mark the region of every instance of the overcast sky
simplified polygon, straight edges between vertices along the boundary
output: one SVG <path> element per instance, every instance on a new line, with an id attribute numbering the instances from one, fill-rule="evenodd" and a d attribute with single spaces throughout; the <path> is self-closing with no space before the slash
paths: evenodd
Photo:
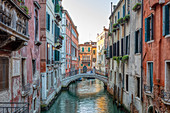
<path id="1" fill-rule="evenodd" d="M 63 4 L 64 9 L 66 9 L 69 13 L 74 23 L 77 27 L 79 34 L 79 43 L 84 43 L 84 42 L 92 40 L 92 41 L 96 41 L 97 33 L 101 33 L 103 29 L 103 26 L 106 26 L 107 29 L 109 25 L 109 17 L 111 13 L 111 2 L 113 2 L 113 4 L 117 4 L 118 0 L 63 0 L 62 4 Z"/>

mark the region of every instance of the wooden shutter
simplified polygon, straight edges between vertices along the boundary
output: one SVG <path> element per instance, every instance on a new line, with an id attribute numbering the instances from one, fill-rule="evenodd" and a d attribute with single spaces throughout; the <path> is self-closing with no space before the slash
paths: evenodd
<path id="1" fill-rule="evenodd" d="M 121 40 L 121 54 L 123 57 L 123 37 Z"/>
<path id="2" fill-rule="evenodd" d="M 153 32 L 154 28 L 153 24 L 154 20 L 153 22 L 154 17 L 153 19 L 153 14 L 151 14 L 151 27 L 150 25 L 151 29 L 151 34 L 150 34 L 151 36 L 151 40 L 153 40 Z"/>
<path id="3" fill-rule="evenodd" d="M 149 33 L 150 35 L 149 26 L 150 26 L 149 23 L 149 18 L 145 18 L 145 42 L 150 41 L 148 39 L 150 38 L 149 35 L 150 37 Z"/>
<path id="4" fill-rule="evenodd" d="M 130 56 L 130 35 L 129 33 L 128 42 L 128 53 Z"/>
<path id="5" fill-rule="evenodd" d="M 123 5 L 123 18 L 125 15 L 125 5 Z"/>
<path id="6" fill-rule="evenodd" d="M 138 40 L 137 37 L 138 39 L 137 32 L 138 31 L 135 31 L 135 54 L 138 53 Z"/>
<path id="7" fill-rule="evenodd" d="M 120 17 L 120 12 L 118 12 L 118 20 Z"/>
<path id="8" fill-rule="evenodd" d="M 142 27 L 139 31 L 140 35 L 139 40 L 139 51 L 141 54 L 142 50 Z"/>
<path id="9" fill-rule="evenodd" d="M 169 23 L 170 25 L 169 20 L 169 6 L 167 5 L 166 4 L 163 8 L 163 36 L 164 36 L 169 34 Z"/>
<path id="10" fill-rule="evenodd" d="M 151 63 L 150 66 L 150 89 L 152 93 L 153 83 L 153 63 Z"/>

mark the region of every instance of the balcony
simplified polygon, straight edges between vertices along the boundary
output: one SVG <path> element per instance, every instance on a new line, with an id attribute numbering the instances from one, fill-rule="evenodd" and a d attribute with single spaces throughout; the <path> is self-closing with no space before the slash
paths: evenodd
<path id="1" fill-rule="evenodd" d="M 164 104 L 170 105 L 170 91 L 161 90 L 161 98 Z"/>
<path id="2" fill-rule="evenodd" d="M 24 46 L 26 46 L 29 39 L 28 34 L 28 20 L 31 18 L 24 9 L 25 6 L 22 7 L 17 4 L 16 0 L 15 1 L 14 3 L 14 0 L 0 0 L 0 50 L 5 51 L 10 51 L 8 52 L 16 51 L 23 47 Z"/>
<path id="3" fill-rule="evenodd" d="M 60 36 L 56 39 L 55 43 L 55 47 L 58 49 L 60 49 L 62 46 L 62 38 Z"/>
<path id="4" fill-rule="evenodd" d="M 0 102 L 0 113 L 29 113 L 29 103 L 19 102 Z"/>
<path id="5" fill-rule="evenodd" d="M 59 4 L 55 4 L 55 16 L 56 20 L 55 21 L 58 26 L 59 24 L 59 23 L 62 19 L 62 15 L 61 8 Z"/>
<path id="6" fill-rule="evenodd" d="M 152 89 L 149 85 L 145 84 L 144 87 L 144 91 L 147 96 L 149 96 L 153 97 L 153 87 Z"/>
<path id="7" fill-rule="evenodd" d="M 22 97 L 24 97 L 28 95 L 31 89 L 31 87 L 29 83 L 25 85 L 22 87 Z"/>

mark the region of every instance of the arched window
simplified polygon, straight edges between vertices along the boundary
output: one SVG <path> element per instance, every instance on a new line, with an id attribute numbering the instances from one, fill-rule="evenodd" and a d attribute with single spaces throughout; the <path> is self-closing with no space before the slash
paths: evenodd
<path id="1" fill-rule="evenodd" d="M 35 29 L 35 41 L 38 41 L 39 39 L 38 37 L 38 33 L 39 29 L 38 31 L 39 27 L 37 26 L 39 26 L 38 13 L 37 9 L 35 9 L 34 21 Z"/>

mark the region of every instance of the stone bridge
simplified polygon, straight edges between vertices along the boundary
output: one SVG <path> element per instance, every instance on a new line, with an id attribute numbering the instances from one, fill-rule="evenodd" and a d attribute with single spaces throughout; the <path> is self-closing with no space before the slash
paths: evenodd
<path id="1" fill-rule="evenodd" d="M 107 85 L 108 78 L 109 77 L 98 74 L 94 73 L 80 73 L 82 74 L 78 74 L 64 78 L 62 81 L 62 87 L 68 87 L 70 83 L 80 78 L 94 78 L 99 80 L 103 82 L 105 86 L 106 85 Z"/>

